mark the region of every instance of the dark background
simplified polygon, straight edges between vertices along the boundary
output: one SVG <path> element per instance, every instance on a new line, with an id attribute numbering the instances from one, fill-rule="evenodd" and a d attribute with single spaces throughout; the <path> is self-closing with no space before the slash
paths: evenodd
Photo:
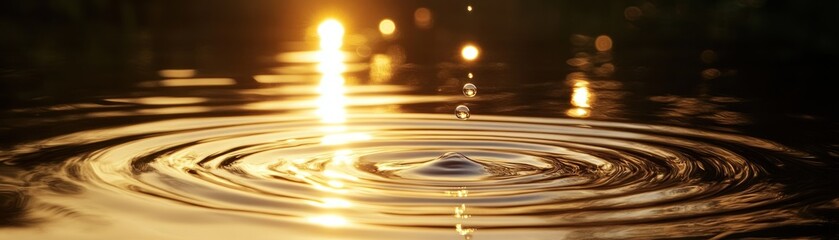
<path id="1" fill-rule="evenodd" d="M 304 41 L 311 39 L 312 27 L 327 15 L 342 19 L 348 32 L 373 31 L 379 20 L 390 17 L 399 24 L 400 37 L 397 41 L 406 49 L 408 63 L 432 66 L 437 63 L 456 60 L 456 53 L 464 40 L 478 40 L 483 50 L 482 63 L 506 63 L 518 83 L 560 80 L 571 70 L 565 62 L 572 54 L 571 36 L 576 34 L 590 36 L 609 35 L 614 41 L 615 80 L 642 82 L 649 94 L 685 94 L 694 92 L 703 81 L 699 73 L 710 66 L 724 73 L 712 86 L 715 91 L 760 99 L 764 113 L 780 109 L 792 109 L 803 114 L 832 117 L 835 91 L 829 87 L 835 79 L 839 53 L 839 1 L 771 1 L 749 0 L 695 1 L 399 1 L 373 0 L 349 1 L 269 1 L 265 0 L 245 1 L 191 0 L 185 1 L 117 1 L 97 0 L 85 1 L 0 1 L 0 105 L 5 108 L 58 102 L 110 92 L 129 90 L 139 81 L 159 79 L 156 70 L 171 68 L 199 69 L 199 77 L 233 77 L 240 81 L 277 63 L 265 60 L 277 53 L 306 48 Z M 425 6 L 433 11 L 434 25 L 431 29 L 420 29 L 412 25 L 413 10 Z M 700 62 L 699 55 L 703 50 L 714 50 L 718 57 L 711 63 Z M 624 13 L 629 6 L 642 9 L 642 16 L 631 19 Z M 467 3 L 475 7 L 474 13 L 464 14 Z"/>

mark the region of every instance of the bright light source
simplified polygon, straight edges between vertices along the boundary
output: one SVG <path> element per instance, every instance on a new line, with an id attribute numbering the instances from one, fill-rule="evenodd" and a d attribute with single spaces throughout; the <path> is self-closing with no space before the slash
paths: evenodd
<path id="1" fill-rule="evenodd" d="M 391 35 L 395 32 L 396 28 L 395 24 L 392 20 L 388 19 L 383 19 L 379 24 L 379 31 L 384 35 Z"/>
<path id="2" fill-rule="evenodd" d="M 336 20 L 332 19 L 328 19 L 320 24 L 318 28 L 318 32 L 321 41 L 320 44 L 322 50 L 337 50 L 342 46 L 342 42 L 344 33 L 344 29 L 340 22 Z"/>
<path id="3" fill-rule="evenodd" d="M 463 47 L 461 51 L 462 58 L 468 61 L 472 61 L 478 58 L 479 54 L 479 52 L 478 48 L 473 45 L 469 44 Z"/>

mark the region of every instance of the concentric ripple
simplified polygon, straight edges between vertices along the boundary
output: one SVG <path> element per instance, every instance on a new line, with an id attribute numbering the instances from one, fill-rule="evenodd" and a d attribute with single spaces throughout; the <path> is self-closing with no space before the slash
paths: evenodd
<path id="1" fill-rule="evenodd" d="M 805 196 L 788 193 L 779 178 L 783 168 L 800 162 L 808 155 L 765 140 L 750 137 L 663 126 L 561 119 L 480 116 L 464 122 L 447 115 L 411 114 L 357 115 L 340 124 L 321 124 L 317 120 L 278 115 L 167 120 L 106 130 L 82 132 L 33 144 L 39 146 L 75 143 L 73 157 L 62 161 L 59 171 L 73 171 L 74 183 L 89 189 L 100 189 L 103 195 L 128 195 L 152 205 L 172 205 L 173 210 L 203 209 L 237 215 L 253 215 L 295 223 L 345 227 L 365 232 L 434 230 L 439 233 L 500 239 L 523 230 L 537 238 L 711 237 L 726 232 L 738 232 L 810 221 L 800 217 L 794 200 Z M 107 211 L 116 212 L 127 210 L 103 206 Z M 408 237 L 423 238 L 429 236 L 417 234 Z M 373 234 L 364 238 L 388 237 Z"/>

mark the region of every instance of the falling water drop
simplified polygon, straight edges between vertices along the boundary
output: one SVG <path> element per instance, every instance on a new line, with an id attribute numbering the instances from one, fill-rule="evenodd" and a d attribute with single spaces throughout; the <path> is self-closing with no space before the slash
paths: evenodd
<path id="1" fill-rule="evenodd" d="M 470 111 L 468 107 L 464 105 L 458 105 L 455 110 L 455 114 L 458 119 L 465 120 L 469 119 L 470 115 L 469 111 Z"/>
<path id="2" fill-rule="evenodd" d="M 464 96 L 469 97 L 474 97 L 477 93 L 477 89 L 475 85 L 471 83 L 466 83 L 463 87 L 462 91 L 463 91 Z"/>

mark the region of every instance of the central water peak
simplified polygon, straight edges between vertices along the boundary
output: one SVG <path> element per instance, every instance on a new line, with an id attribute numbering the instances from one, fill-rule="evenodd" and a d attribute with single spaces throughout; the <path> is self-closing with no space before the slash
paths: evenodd
<path id="1" fill-rule="evenodd" d="M 448 152 L 434 159 L 404 170 L 399 174 L 403 177 L 417 179 L 434 179 L 457 180 L 465 181 L 482 179 L 491 175 L 485 166 L 469 158 L 462 154 L 455 152 Z"/>

